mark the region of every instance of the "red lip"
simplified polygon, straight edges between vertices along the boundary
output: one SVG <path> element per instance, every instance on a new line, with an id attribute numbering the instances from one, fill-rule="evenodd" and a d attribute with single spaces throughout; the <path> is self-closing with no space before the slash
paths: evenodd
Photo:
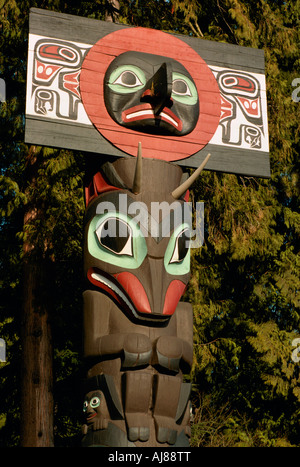
<path id="1" fill-rule="evenodd" d="M 93 413 L 95 414 L 91 414 L 88 418 L 87 416 L 87 421 L 89 421 L 94 418 L 97 414 L 98 413 Z"/>
<path id="2" fill-rule="evenodd" d="M 183 130 L 182 129 L 182 122 L 170 109 L 166 107 L 161 111 L 159 115 L 154 115 L 153 109 L 151 105 L 147 103 L 129 108 L 122 112 L 122 119 L 124 123 L 126 123 L 148 119 L 159 120 L 165 121 L 174 127 L 179 131 Z"/>

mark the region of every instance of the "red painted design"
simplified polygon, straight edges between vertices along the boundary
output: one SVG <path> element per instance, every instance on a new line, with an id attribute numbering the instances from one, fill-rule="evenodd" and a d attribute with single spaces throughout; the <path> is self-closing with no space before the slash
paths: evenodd
<path id="1" fill-rule="evenodd" d="M 231 118 L 233 114 L 233 104 L 229 101 L 223 96 L 221 96 L 221 115 L 220 120 L 222 120 L 226 118 Z"/>
<path id="2" fill-rule="evenodd" d="M 88 280 L 94 285 L 101 289 L 107 293 L 113 298 L 122 306 L 124 305 L 118 294 L 116 293 L 109 287 L 103 283 L 97 280 L 92 277 L 92 273 L 94 272 L 94 269 L 92 268 L 88 270 L 87 275 Z"/>
<path id="3" fill-rule="evenodd" d="M 189 46 L 178 38 L 160 31 L 143 28 L 129 28 L 119 30 L 105 36 L 101 39 L 91 48 L 83 62 L 80 78 L 80 92 L 83 104 L 90 119 L 101 134 L 114 145 L 126 153 L 136 156 L 138 143 L 142 142 L 143 157 L 174 161 L 187 158 L 201 150 L 212 138 L 218 126 L 221 113 L 220 91 L 214 75 L 204 60 Z M 154 135 L 136 131 L 121 126 L 112 120 L 106 109 L 103 96 L 104 78 L 107 67 L 118 55 L 128 51 L 134 51 L 160 55 L 172 58 L 182 63 L 192 76 L 197 88 L 200 106 L 200 113 L 198 121 L 193 131 L 186 135 L 178 137 L 167 135 Z"/>
<path id="4" fill-rule="evenodd" d="M 172 315 L 175 311 L 179 301 L 185 291 L 186 287 L 186 284 L 179 280 L 173 280 L 170 284 L 167 290 L 165 297 L 165 299 L 163 311 L 163 315 Z"/>
<path id="5" fill-rule="evenodd" d="M 50 60 L 64 62 L 67 64 L 72 63 L 77 60 L 77 56 L 76 52 L 69 47 L 62 44 L 57 44 L 53 41 L 44 43 L 39 46 L 39 55 L 44 61 Z"/>
<path id="6" fill-rule="evenodd" d="M 239 75 L 234 75 L 234 74 L 231 76 L 227 76 L 229 77 L 224 78 L 224 85 L 228 88 L 234 89 L 238 91 L 255 92 L 255 87 L 254 82 L 250 80 Z"/>
<path id="7" fill-rule="evenodd" d="M 100 172 L 99 172 L 94 175 L 93 179 L 90 184 L 86 187 L 85 188 L 85 196 L 86 206 L 95 198 L 99 196 L 101 194 L 105 192 L 117 190 L 119 190 L 119 188 L 113 186 L 108 183 L 107 182 L 104 177 Z"/>
<path id="8" fill-rule="evenodd" d="M 259 115 L 259 99 L 250 99 L 239 96 L 237 96 L 237 98 L 243 107 L 244 111 L 249 115 L 251 116 L 258 117 Z"/>
<path id="9" fill-rule="evenodd" d="M 57 65 L 51 64 L 45 64 L 36 59 L 35 62 L 35 79 L 39 81 L 45 81 L 47 82 L 51 80 L 57 71 L 61 69 L 62 67 Z"/>
<path id="10" fill-rule="evenodd" d="M 137 277 L 131 273 L 127 272 L 121 272 L 121 273 L 113 275 L 122 286 L 129 296 L 134 304 L 134 305 L 138 312 L 143 313 L 151 313 L 151 309 L 148 298 L 145 291 L 143 286 Z"/>
<path id="11" fill-rule="evenodd" d="M 63 87 L 76 95 L 80 98 L 79 87 L 79 83 L 78 78 L 80 71 L 76 71 L 76 72 L 65 74 L 63 77 Z"/>
<path id="12" fill-rule="evenodd" d="M 175 128 L 181 131 L 182 127 L 182 122 L 171 110 L 166 108 L 162 111 L 158 117 L 154 115 L 153 107 L 149 104 L 142 104 L 128 109 L 122 113 L 122 118 L 124 122 L 129 121 L 134 121 L 138 120 L 149 119 L 150 117 L 154 119 L 167 121 L 167 122 L 172 124 Z"/>

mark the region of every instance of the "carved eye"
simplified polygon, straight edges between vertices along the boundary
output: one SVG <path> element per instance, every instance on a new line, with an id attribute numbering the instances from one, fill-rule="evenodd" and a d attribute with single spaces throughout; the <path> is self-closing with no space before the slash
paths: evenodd
<path id="1" fill-rule="evenodd" d="M 90 402 L 91 407 L 94 408 L 98 407 L 100 404 L 100 398 L 98 397 L 93 397 Z"/>
<path id="2" fill-rule="evenodd" d="M 113 70 L 108 79 L 107 83 L 110 89 L 117 93 L 124 94 L 128 93 L 132 93 L 142 89 L 146 82 L 146 78 L 144 73 L 139 67 L 132 65 L 123 65 Z"/>
<path id="3" fill-rule="evenodd" d="M 169 243 L 166 250 L 164 258 L 164 264 L 166 271 L 170 274 L 180 276 L 189 273 L 190 269 L 190 256 L 189 252 L 190 248 L 190 226 L 186 223 L 178 226 L 173 233 L 170 238 Z"/>
<path id="4" fill-rule="evenodd" d="M 83 412 L 86 412 L 88 407 L 88 402 L 86 401 L 84 401 L 83 406 Z"/>
<path id="5" fill-rule="evenodd" d="M 193 105 L 197 103 L 198 99 L 198 94 L 197 89 L 193 81 L 188 77 L 180 73 L 174 72 L 172 75 L 173 82 L 172 87 L 172 98 L 177 101 L 183 104 L 189 105 Z"/>
<path id="6" fill-rule="evenodd" d="M 145 239 L 138 224 L 130 217 L 125 214 L 113 211 L 95 215 L 90 224 L 88 231 L 87 245 L 89 253 L 96 259 L 108 264 L 128 269 L 134 269 L 139 268 L 147 254 L 147 247 Z"/>
<path id="7" fill-rule="evenodd" d="M 143 84 L 135 73 L 131 71 L 123 71 L 119 77 L 115 80 L 113 84 L 120 84 L 127 87 L 135 87 Z"/>
<path id="8" fill-rule="evenodd" d="M 170 263 L 179 263 L 183 261 L 187 254 L 189 250 L 189 241 L 190 239 L 188 234 L 189 230 L 190 229 L 183 229 L 178 235 L 176 239 L 175 244 L 174 250 L 172 256 L 170 260 Z"/>
<path id="9" fill-rule="evenodd" d="M 123 220 L 115 217 L 112 217 L 107 219 L 97 227 L 95 233 L 99 243 L 102 246 L 108 250 L 118 255 L 124 255 L 133 256 L 133 236 L 131 227 Z"/>
<path id="10" fill-rule="evenodd" d="M 177 95 L 184 96 L 191 96 L 191 92 L 188 85 L 186 81 L 182 79 L 175 79 L 173 82 L 172 92 Z"/>

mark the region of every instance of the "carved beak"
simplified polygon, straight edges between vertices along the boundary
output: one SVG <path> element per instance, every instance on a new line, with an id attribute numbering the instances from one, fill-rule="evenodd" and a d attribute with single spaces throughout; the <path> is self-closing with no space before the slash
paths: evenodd
<path id="1" fill-rule="evenodd" d="M 163 63 L 160 67 L 146 84 L 146 89 L 141 97 L 141 101 L 145 102 L 149 102 L 153 108 L 154 115 L 159 115 L 168 102 L 170 102 L 170 99 L 172 91 L 172 71 L 171 66 L 167 63 Z"/>

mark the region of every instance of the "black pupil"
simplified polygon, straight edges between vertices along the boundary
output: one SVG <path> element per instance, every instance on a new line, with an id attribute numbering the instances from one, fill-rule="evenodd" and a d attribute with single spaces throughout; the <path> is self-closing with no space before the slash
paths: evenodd
<path id="1" fill-rule="evenodd" d="M 131 86 L 136 84 L 136 78 L 135 74 L 129 71 L 125 71 L 127 72 L 123 72 L 122 77 L 122 83 L 126 85 Z"/>
<path id="2" fill-rule="evenodd" d="M 102 231 L 103 235 L 101 235 L 101 244 L 114 251 L 117 253 L 121 252 L 126 244 L 130 235 L 130 230 L 126 223 L 122 222 L 117 219 L 109 219 L 104 223 Z M 108 236 L 107 232 L 111 233 Z"/>
<path id="3" fill-rule="evenodd" d="M 187 231 L 183 231 L 178 238 L 178 261 L 180 261 L 184 259 L 188 251 L 189 240 L 189 236 L 187 235 Z"/>
<path id="4" fill-rule="evenodd" d="M 182 80 L 176 80 L 173 84 L 173 90 L 175 93 L 182 94 L 186 94 L 188 89 L 187 86 L 187 84 Z"/>

